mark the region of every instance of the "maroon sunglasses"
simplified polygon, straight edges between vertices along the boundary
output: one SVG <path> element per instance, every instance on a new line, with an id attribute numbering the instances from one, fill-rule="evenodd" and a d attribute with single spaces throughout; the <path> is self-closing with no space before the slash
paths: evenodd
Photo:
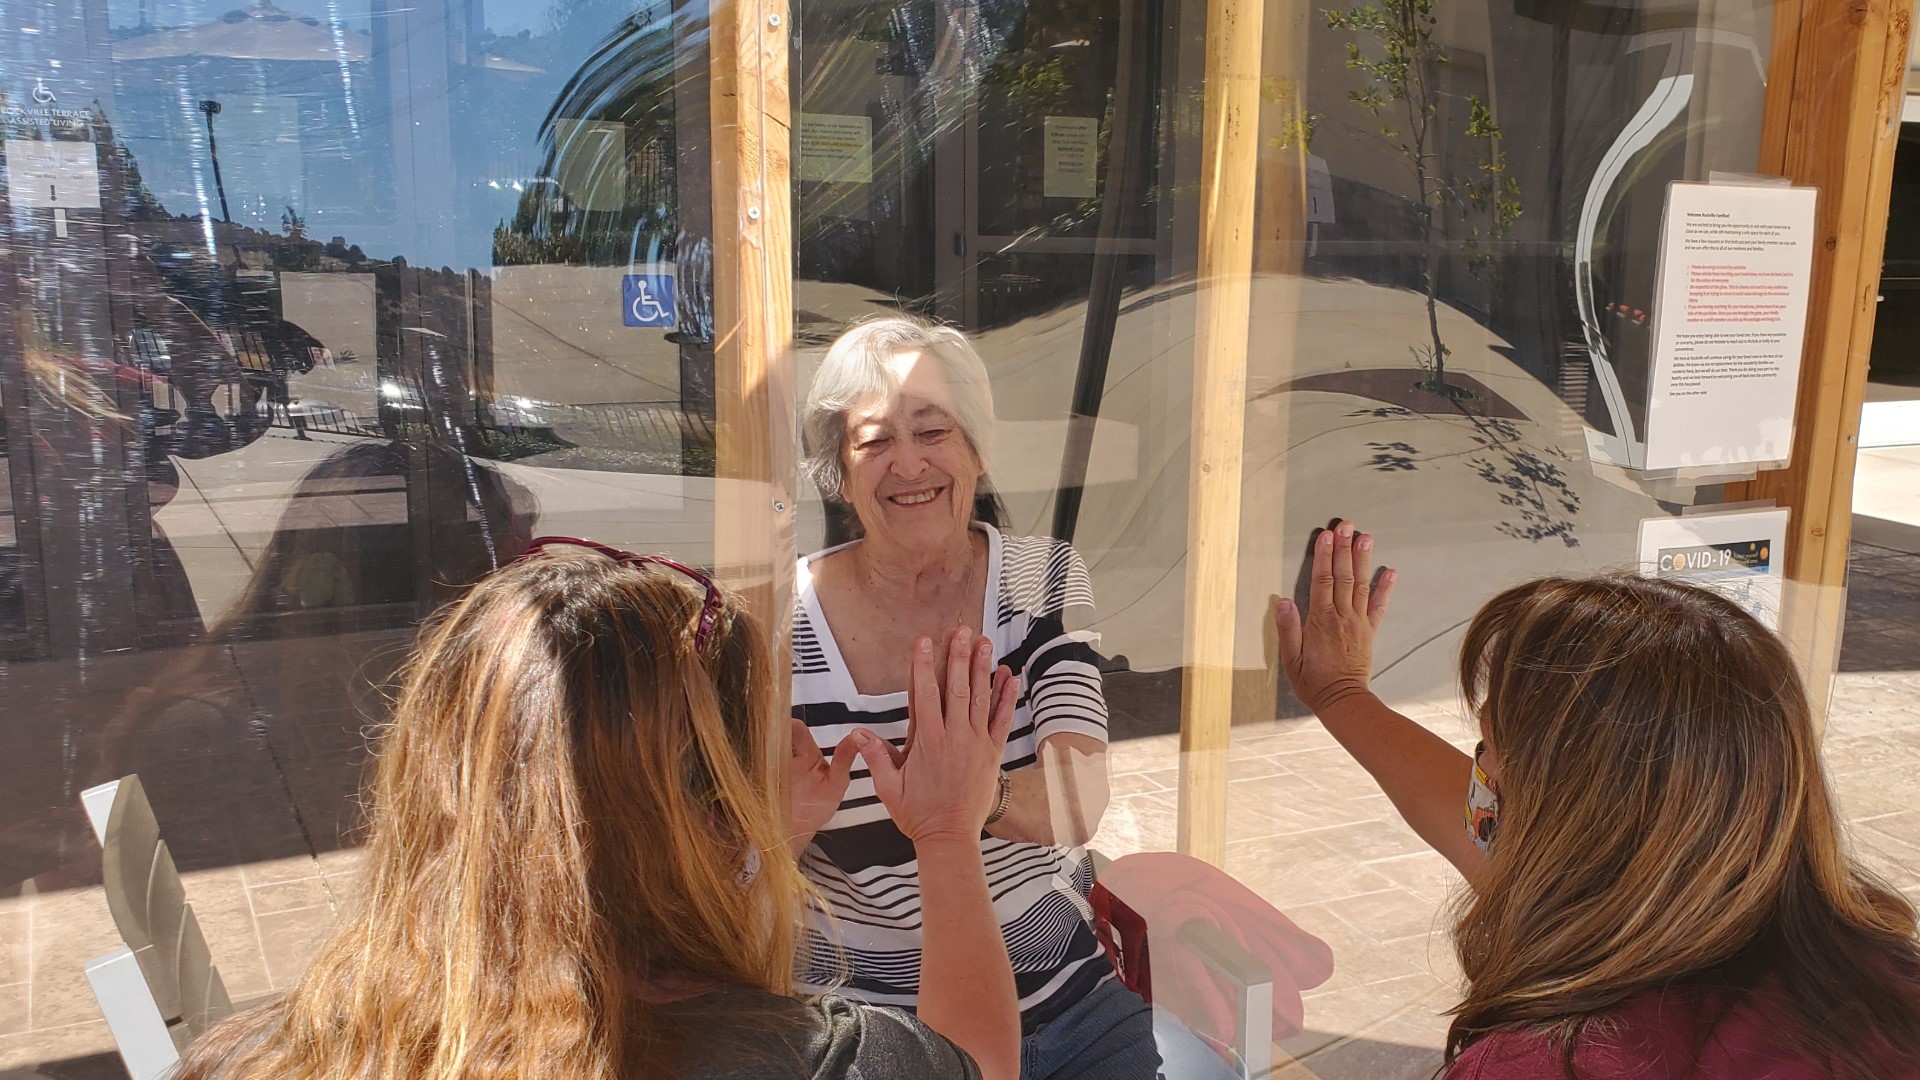
<path id="1" fill-rule="evenodd" d="M 544 549 L 561 546 L 579 547 L 600 553 L 625 566 L 659 565 L 684 573 L 704 588 L 705 598 L 695 634 L 696 651 L 703 652 L 719 617 L 723 601 L 718 587 L 705 573 L 669 558 L 655 555 L 639 555 L 586 539 L 555 535 L 538 537 L 513 562 L 528 560 Z"/>

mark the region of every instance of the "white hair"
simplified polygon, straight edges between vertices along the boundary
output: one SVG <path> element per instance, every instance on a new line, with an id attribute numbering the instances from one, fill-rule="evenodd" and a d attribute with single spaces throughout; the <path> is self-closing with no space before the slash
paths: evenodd
<path id="1" fill-rule="evenodd" d="M 900 389 L 902 376 L 890 362 L 901 353 L 918 352 L 924 362 L 934 363 L 950 391 L 950 410 L 959 429 L 981 461 L 983 473 L 991 459 L 995 418 L 990 384 L 984 364 L 963 332 L 902 315 L 876 318 L 848 329 L 829 348 L 810 384 L 801 425 L 805 473 L 828 498 L 838 498 L 844 481 L 843 456 L 849 413 L 887 399 Z M 983 475 L 980 490 L 992 490 Z"/>

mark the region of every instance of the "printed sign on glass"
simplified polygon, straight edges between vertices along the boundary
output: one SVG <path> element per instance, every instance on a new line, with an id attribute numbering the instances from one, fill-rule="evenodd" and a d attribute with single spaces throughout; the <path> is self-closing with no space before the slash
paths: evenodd
<path id="1" fill-rule="evenodd" d="M 623 321 L 625 326 L 641 328 L 670 328 L 677 325 L 674 284 L 672 274 L 627 274 L 623 280 Z"/>

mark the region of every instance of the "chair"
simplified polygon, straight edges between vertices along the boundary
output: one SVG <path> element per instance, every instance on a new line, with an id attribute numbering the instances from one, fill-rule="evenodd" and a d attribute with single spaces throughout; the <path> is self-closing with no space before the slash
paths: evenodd
<path id="1" fill-rule="evenodd" d="M 1177 948 L 1189 951 L 1224 976 L 1235 991 L 1235 1039 L 1224 1055 L 1244 1080 L 1268 1080 L 1273 1070 L 1273 1025 L 1274 979 L 1271 969 L 1217 927 L 1195 920 L 1178 927 L 1172 940 Z M 1096 930 L 1108 949 L 1123 983 L 1152 1003 L 1151 961 L 1145 920 L 1111 892 L 1095 884 Z M 1097 877 L 1113 860 L 1099 853 L 1090 851 Z M 1196 1032 L 1195 1036 L 1217 1051 L 1221 1048 Z"/>
<path id="2" fill-rule="evenodd" d="M 189 903 L 177 870 L 137 775 L 84 790 L 80 798 L 102 847 L 104 892 L 124 946 L 91 959 L 86 966 L 86 975 L 132 1080 L 156 1080 L 178 1063 L 180 1049 L 234 1010 Z"/>

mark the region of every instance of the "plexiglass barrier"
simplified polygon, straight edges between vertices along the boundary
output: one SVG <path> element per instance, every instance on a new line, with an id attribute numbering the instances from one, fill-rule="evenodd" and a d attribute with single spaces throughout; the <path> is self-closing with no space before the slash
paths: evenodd
<path id="1" fill-rule="evenodd" d="M 113 940 L 82 789 L 138 774 L 235 1001 L 285 989 L 356 888 L 358 789 L 392 673 L 421 619 L 542 534 L 562 533 L 781 581 L 794 561 L 891 526 L 870 517 L 901 487 L 857 489 L 859 405 L 810 393 L 830 347 L 853 326 L 893 317 L 953 327 L 978 355 L 980 380 L 942 366 L 928 394 L 963 426 L 990 524 L 993 582 L 1069 590 L 1085 701 L 1071 723 L 1108 779 L 1083 837 L 1097 859 L 1179 850 L 1218 867 L 1287 922 L 1291 951 L 1262 953 L 1275 1002 L 1269 1059 L 1331 1077 L 1424 1075 L 1437 1065 L 1454 978 L 1441 909 L 1460 884 L 1275 677 L 1269 599 L 1303 592 L 1308 533 L 1338 516 L 1359 522 L 1403 580 L 1377 649 L 1376 690 L 1446 737 L 1471 745 L 1451 684 L 1461 628 L 1501 587 L 1547 573 L 1639 568 L 1646 524 L 1720 503 L 1720 487 L 1650 479 L 1631 466 L 1644 439 L 1658 231 L 1669 183 L 1757 170 L 1774 5 L 1761 0 L 1307 4 L 801 0 L 772 14 L 788 82 L 746 94 L 791 146 L 765 148 L 791 226 L 752 240 L 792 298 L 786 336 L 748 335 L 725 291 L 743 265 L 737 207 L 736 59 L 709 49 L 729 5 L 548 0 L 267 0 L 229 10 L 192 0 L 49 0 L 0 8 L 8 214 L 0 247 L 0 439 L 0 891 L 0 1066 L 111 1054 L 81 968 Z M 831 595 L 792 657 L 797 700 L 837 662 L 855 695 L 879 688 L 833 647 Z M 763 341 L 777 424 L 737 400 L 767 388 L 729 373 L 742 339 Z M 762 500 L 794 530 L 739 534 L 717 504 Z M 799 474 L 820 416 L 844 468 Z M 765 459 L 731 475 L 723 455 L 745 445 Z M 1224 971 L 1236 952 L 1193 946 Z"/>

